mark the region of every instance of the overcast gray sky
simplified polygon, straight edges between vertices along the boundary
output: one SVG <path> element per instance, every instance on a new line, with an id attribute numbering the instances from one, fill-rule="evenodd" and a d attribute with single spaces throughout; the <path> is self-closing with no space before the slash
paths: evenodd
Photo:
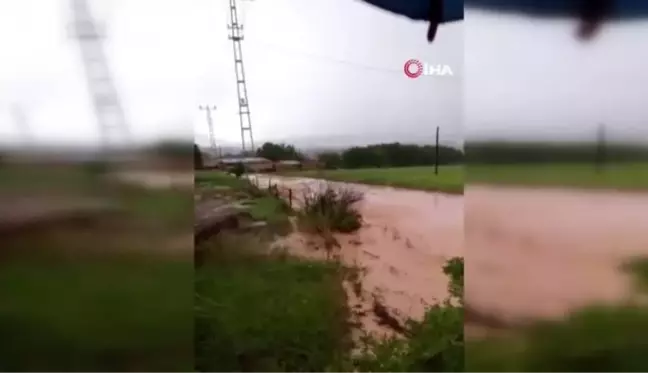
<path id="1" fill-rule="evenodd" d="M 204 5 L 196 1 L 170 0 L 90 0 L 98 18 L 106 21 L 110 38 L 106 46 L 108 58 L 130 122 L 134 140 L 150 139 L 162 136 L 192 138 L 192 113 L 196 100 L 198 76 L 204 69 L 205 63 L 197 58 L 204 44 L 194 35 L 204 35 L 208 29 L 201 28 L 208 20 Z M 22 105 L 27 112 L 27 118 L 35 138 L 41 142 L 76 143 L 96 143 L 98 134 L 94 114 L 89 104 L 78 46 L 67 36 L 68 0 L 2 0 L 0 6 L 0 142 L 15 142 L 19 140 L 19 134 L 7 109 L 15 103 Z"/>
<path id="2" fill-rule="evenodd" d="M 413 22 L 356 0 L 305 1 L 301 0 L 241 2 L 245 35 L 243 50 L 255 142 L 259 144 L 264 140 L 284 140 L 298 139 L 306 144 L 331 145 L 382 141 L 433 142 L 437 125 L 441 127 L 442 139 L 455 144 L 461 140 L 462 113 L 463 27 L 461 23 L 442 27 L 435 43 L 429 46 L 425 37 L 427 26 L 424 22 Z M 206 12 L 213 14 L 213 32 L 203 40 L 210 43 L 207 55 L 216 62 L 202 84 L 200 95 L 204 102 L 219 106 L 214 116 L 216 138 L 230 142 L 240 143 L 240 136 L 232 43 L 227 37 L 228 1 L 206 1 Z M 407 78 L 403 72 L 403 64 L 412 57 L 431 64 L 449 65 L 454 76 L 426 76 L 415 79 Z M 195 129 L 200 144 L 208 144 L 208 129 L 204 113 L 199 111 Z"/>
<path id="3" fill-rule="evenodd" d="M 597 123 L 605 123 L 610 138 L 648 142 L 648 68 L 648 49 L 643 47 L 648 33 L 648 22 L 607 25 L 597 39 L 585 45 L 574 38 L 575 21 L 559 20 L 532 21 L 528 18 L 513 16 L 499 16 L 489 13 L 468 10 L 466 15 L 465 90 L 465 134 L 467 140 L 489 138 L 512 139 L 553 139 L 572 140 L 595 139 Z"/>
<path id="4" fill-rule="evenodd" d="M 443 141 L 460 142 L 463 132 L 469 137 L 591 137 L 597 122 L 605 122 L 613 135 L 648 139 L 648 110 L 643 93 L 648 85 L 647 54 L 640 41 L 648 32 L 646 23 L 609 26 L 595 43 L 581 46 L 573 39 L 573 23 L 565 21 L 530 22 L 523 18 L 468 11 L 466 23 L 443 26 L 434 45 L 425 42 L 426 23 L 410 21 L 354 0 L 304 1 L 296 0 L 256 1 L 243 6 L 246 37 L 243 45 L 255 139 L 329 138 L 333 141 L 433 141 L 435 125 L 441 126 Z M 136 140 L 166 136 L 196 137 L 200 143 L 207 144 L 207 124 L 198 104 L 218 104 L 214 119 L 220 141 L 239 143 L 235 82 L 231 41 L 227 39 L 226 0 L 91 0 L 98 17 L 108 22 L 108 56 Z M 7 108 L 17 102 L 27 110 L 30 127 L 40 141 L 85 143 L 97 141 L 97 130 L 83 78 L 77 46 L 66 36 L 67 0 L 3 0 L 0 5 L 0 142 L 16 142 L 20 137 Z M 402 72 L 403 63 L 409 58 L 451 66 L 456 76 L 407 79 Z"/>

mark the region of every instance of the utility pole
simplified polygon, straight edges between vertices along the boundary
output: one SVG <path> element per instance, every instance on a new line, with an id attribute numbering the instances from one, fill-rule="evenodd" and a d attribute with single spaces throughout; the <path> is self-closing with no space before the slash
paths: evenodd
<path id="1" fill-rule="evenodd" d="M 250 155 L 254 154 L 255 150 L 253 138 L 249 104 L 246 84 L 244 67 L 241 43 L 243 39 L 243 25 L 239 23 L 238 13 L 236 0 L 229 0 L 230 16 L 231 22 L 228 26 L 231 32 L 228 38 L 232 40 L 233 46 L 233 52 L 237 86 L 240 126 L 242 151 L 244 155 Z M 246 134 L 249 141 L 246 141 Z"/>
<path id="2" fill-rule="evenodd" d="M 72 21 L 70 29 L 73 37 L 77 39 L 80 49 L 86 77 L 87 85 L 91 95 L 96 118 L 98 124 L 101 144 L 103 151 L 110 150 L 119 143 L 125 144 L 129 136 L 129 131 L 125 116 L 119 96 L 115 87 L 105 54 L 103 42 L 105 35 L 103 28 L 95 20 L 89 7 L 88 0 L 71 0 Z"/>
<path id="3" fill-rule="evenodd" d="M 436 129 L 436 138 L 435 157 L 435 175 L 438 175 L 439 157 L 439 126 L 437 126 Z"/>
<path id="4" fill-rule="evenodd" d="M 218 158 L 218 151 L 215 139 L 213 127 L 213 123 L 211 114 L 212 110 L 216 110 L 216 106 L 209 106 L 205 105 L 205 106 L 201 105 L 198 109 L 206 111 L 206 115 L 209 131 L 209 139 L 212 150 Z"/>
<path id="5" fill-rule="evenodd" d="M 603 124 L 599 124 L 598 129 L 597 138 L 596 157 L 595 161 L 597 170 L 600 172 L 603 168 L 605 162 L 606 154 L 606 143 L 605 145 L 606 140 L 605 127 Z"/>

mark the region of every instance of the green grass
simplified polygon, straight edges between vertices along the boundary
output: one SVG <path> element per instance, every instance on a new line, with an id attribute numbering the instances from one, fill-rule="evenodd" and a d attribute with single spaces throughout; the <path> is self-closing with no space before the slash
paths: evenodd
<path id="1" fill-rule="evenodd" d="M 3 184 L 4 191 L 23 193 L 27 191 L 90 196 L 112 201 L 123 208 L 122 214 L 105 216 L 77 225 L 66 223 L 3 238 L 0 253 L 0 371 L 187 371 L 193 368 L 193 264 L 190 259 L 190 246 L 183 255 L 170 255 L 166 248 L 191 232 L 193 217 L 193 201 L 189 193 L 177 191 L 150 191 L 128 186 L 124 187 L 108 186 L 77 168 L 50 170 L 40 168 L 12 170 L 14 178 Z"/>
<path id="2" fill-rule="evenodd" d="M 648 370 L 648 343 L 646 343 L 645 332 L 648 328 L 648 309 L 647 305 L 624 304 L 620 305 L 594 305 L 575 311 L 563 320 L 539 322 L 528 328 L 506 336 L 494 337 L 468 343 L 466 347 L 466 371 L 555 371 L 574 372 L 595 371 L 599 372 L 624 371 L 644 372 Z M 646 292 L 648 283 L 648 260 L 640 257 L 623 267 L 636 277 L 639 291 Z"/>
<path id="3" fill-rule="evenodd" d="M 620 163 L 606 165 L 599 173 L 593 164 L 546 164 L 524 165 L 467 165 L 467 183 L 473 183 L 533 186 L 557 186 L 584 188 L 613 189 L 626 190 L 648 190 L 648 163 Z"/>
<path id="4" fill-rule="evenodd" d="M 101 187 L 102 181 L 99 174 L 91 170 L 87 167 L 79 166 L 54 166 L 50 167 L 30 165 L 15 165 L 0 165 L 0 193 L 18 194 L 33 193 L 53 193 L 66 195 L 75 194 L 90 194 L 95 193 L 97 189 Z"/>
<path id="5" fill-rule="evenodd" d="M 326 371 L 330 369 L 339 369 L 349 348 L 346 299 L 341 285 L 341 270 L 333 263 L 308 262 L 281 255 L 268 255 L 253 252 L 250 241 L 237 241 L 226 243 L 222 239 L 210 243 L 210 260 L 196 272 L 196 370 L 201 371 Z"/>
<path id="6" fill-rule="evenodd" d="M 648 345 L 645 338 L 645 330 L 648 330 L 648 311 L 645 307 L 629 306 L 592 306 L 573 313 L 567 320 L 539 323 L 518 335 L 503 337 L 493 337 L 482 341 L 469 343 L 466 349 L 467 371 L 562 371 L 569 372 L 596 371 L 600 372 L 623 371 L 646 371 L 648 367 Z"/>
<path id="7" fill-rule="evenodd" d="M 177 231 L 180 230 L 187 230 L 193 222 L 194 216 L 194 201 L 190 192 L 178 190 L 143 190 L 137 187 L 125 186 L 111 191 L 112 195 L 119 202 L 123 209 L 129 213 L 132 218 L 138 221 L 144 221 L 155 227 Z"/>
<path id="8" fill-rule="evenodd" d="M 231 175 L 221 171 L 195 171 L 195 185 L 210 186 L 224 187 L 237 188 L 242 188 L 245 186 L 246 180 L 242 178 L 236 178 Z"/>
<path id="9" fill-rule="evenodd" d="M 216 191 L 212 194 L 212 197 L 221 198 L 230 197 L 234 199 L 241 199 L 245 200 L 249 207 L 249 212 L 254 220 L 267 222 L 270 230 L 280 234 L 285 234 L 290 227 L 288 216 L 293 213 L 286 202 L 274 196 L 267 190 L 263 190 L 256 187 L 246 179 L 242 178 L 238 178 L 220 171 L 202 171 L 195 174 L 195 180 L 196 186 L 204 192 Z"/>
<path id="10" fill-rule="evenodd" d="M 438 175 L 434 175 L 434 167 L 430 166 L 424 166 L 420 167 L 384 168 L 358 169 L 322 170 L 312 170 L 296 172 L 288 172 L 284 174 L 287 176 L 295 176 L 319 178 L 337 181 L 342 181 L 376 185 L 380 185 L 404 188 L 459 194 L 463 193 L 464 177 L 464 171 L 463 166 L 440 166 Z"/>
<path id="11" fill-rule="evenodd" d="M 29 246 L 13 241 L 24 251 L 32 251 L 31 255 L 14 255 L 2 258 L 0 265 L 0 356 L 0 371 L 186 371 L 192 368 L 193 354 L 193 343 L 191 282 L 193 267 L 189 261 L 120 254 L 76 255 L 68 246 L 57 249 L 56 245 L 68 245 L 58 237 L 43 237 L 38 246 L 32 236 Z M 85 240 L 85 244 L 96 250 L 107 240 L 97 234 L 93 241 Z M 40 252 L 48 251 L 49 255 L 36 255 Z"/>

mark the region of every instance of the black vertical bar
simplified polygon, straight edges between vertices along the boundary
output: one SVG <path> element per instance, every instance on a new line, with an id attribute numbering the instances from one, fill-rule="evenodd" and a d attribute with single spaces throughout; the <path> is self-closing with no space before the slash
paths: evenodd
<path id="1" fill-rule="evenodd" d="M 439 128 L 437 125 L 436 131 L 436 135 L 435 160 L 435 175 L 438 175 L 439 157 Z"/>

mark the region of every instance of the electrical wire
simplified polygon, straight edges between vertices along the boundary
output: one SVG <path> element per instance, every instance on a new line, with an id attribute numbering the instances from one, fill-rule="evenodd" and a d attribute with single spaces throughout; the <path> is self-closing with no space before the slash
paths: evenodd
<path id="1" fill-rule="evenodd" d="M 294 49 L 288 48 L 274 44 L 254 39 L 250 39 L 247 43 L 262 45 L 283 53 L 298 55 L 317 60 L 330 62 L 354 68 L 371 71 L 393 74 L 403 75 L 403 69 L 392 69 L 384 67 L 373 66 L 338 58 Z"/>

